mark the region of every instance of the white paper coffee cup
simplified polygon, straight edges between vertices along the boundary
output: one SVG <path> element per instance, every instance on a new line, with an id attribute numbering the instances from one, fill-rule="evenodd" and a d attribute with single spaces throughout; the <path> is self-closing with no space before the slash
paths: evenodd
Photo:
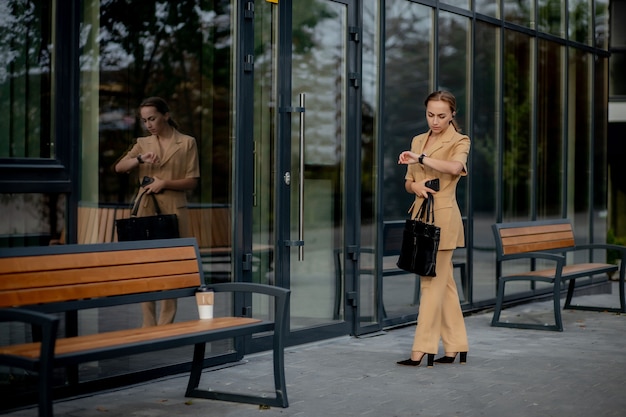
<path id="1" fill-rule="evenodd" d="M 198 307 L 199 317 L 201 319 L 212 319 L 213 317 L 213 305 L 200 305 L 199 303 Z"/>
<path id="2" fill-rule="evenodd" d="M 199 287 L 196 291 L 196 298 L 199 316 L 200 319 L 209 319 L 213 318 L 214 293 L 211 289 L 204 287 Z"/>

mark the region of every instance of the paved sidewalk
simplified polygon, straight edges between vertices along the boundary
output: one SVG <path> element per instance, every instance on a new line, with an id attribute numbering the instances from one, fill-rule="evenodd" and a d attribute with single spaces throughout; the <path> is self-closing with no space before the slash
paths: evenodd
<path id="1" fill-rule="evenodd" d="M 371 416 L 375 417 L 434 416 L 540 417 L 558 416 L 579 417 L 626 416 L 626 315 L 607 313 L 565 310 L 563 314 L 564 332 L 495 328 L 490 327 L 491 311 L 466 317 L 470 347 L 467 364 L 437 365 L 433 368 L 397 366 L 395 361 L 408 357 L 413 337 L 414 326 L 392 329 L 373 336 L 360 338 L 342 337 L 286 349 L 286 375 L 290 407 L 263 409 L 253 405 L 184 398 L 187 375 L 172 376 L 122 389 L 98 393 L 90 396 L 55 402 L 55 416 L 88 417 L 169 416 L 307 416 Z M 218 370 L 206 370 L 201 385 L 256 393 L 273 391 L 270 352 L 248 356 L 242 363 Z M 551 301 L 521 305 L 504 311 L 502 319 L 533 318 L 541 322 L 552 322 Z M 617 285 L 612 294 L 577 297 L 575 301 L 587 304 L 617 305 Z M 37 415 L 36 407 L 6 414 L 11 417 L 32 417 Z"/>

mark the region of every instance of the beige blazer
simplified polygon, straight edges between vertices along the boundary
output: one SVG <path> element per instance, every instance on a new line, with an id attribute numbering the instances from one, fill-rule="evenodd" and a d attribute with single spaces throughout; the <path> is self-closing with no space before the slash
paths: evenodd
<path id="1" fill-rule="evenodd" d="M 195 138 L 181 133 L 175 130 L 175 137 L 168 149 L 161 151 L 156 135 L 138 138 L 136 143 L 123 158 L 133 159 L 140 155 L 151 151 L 156 153 L 159 157 L 160 163 L 156 164 L 140 164 L 138 172 L 140 182 L 144 176 L 157 177 L 166 180 L 190 178 L 200 178 L 200 173 L 198 152 Z M 165 190 L 155 195 L 162 214 L 177 214 L 181 237 L 191 237 L 191 231 L 189 225 L 186 191 Z M 142 200 L 138 212 L 138 216 L 145 216 L 154 215 L 155 212 L 151 198 L 146 195 Z"/>
<path id="2" fill-rule="evenodd" d="M 435 224 L 441 228 L 440 244 L 439 250 L 454 249 L 465 245 L 464 229 L 461 215 L 456 198 L 456 186 L 461 176 L 468 175 L 467 162 L 470 146 L 470 140 L 468 136 L 458 133 L 452 125 L 429 147 L 428 158 L 461 162 L 464 168 L 461 175 L 444 174 L 420 164 L 412 164 L 407 166 L 406 180 L 419 181 L 425 179 L 440 178 L 440 191 L 433 195 L 435 204 Z M 419 155 L 423 153 L 430 131 L 412 138 L 411 151 Z M 415 218 L 424 198 L 417 197 L 409 210 L 411 218 Z"/>

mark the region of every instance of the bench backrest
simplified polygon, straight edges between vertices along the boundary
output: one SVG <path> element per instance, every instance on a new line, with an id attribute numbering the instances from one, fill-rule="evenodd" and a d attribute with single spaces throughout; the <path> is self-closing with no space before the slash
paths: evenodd
<path id="1" fill-rule="evenodd" d="M 231 220 L 230 207 L 226 206 L 214 206 L 189 206 L 189 220 L 192 234 L 197 240 L 200 248 L 231 247 Z"/>
<path id="2" fill-rule="evenodd" d="M 116 241 L 115 223 L 117 207 L 79 206 L 77 212 L 78 218 L 77 243 L 83 244 L 100 243 L 108 243 Z"/>
<path id="3" fill-rule="evenodd" d="M 180 289 L 189 289 L 189 294 L 203 282 L 202 270 L 196 240 L 192 238 L 84 245 L 64 245 L 32 248 L 17 248 L 0 251 L 0 308 L 104 298 L 114 296 L 137 294 L 154 291 L 164 292 Z"/>
<path id="4" fill-rule="evenodd" d="M 558 219 L 554 220 L 535 221 L 511 223 L 497 223 L 492 226 L 496 244 L 496 252 L 499 261 L 509 255 L 531 252 L 569 250 L 575 248 L 575 240 L 571 222 L 567 219 Z"/>
<path id="5" fill-rule="evenodd" d="M 77 243 L 82 244 L 91 244 L 117 242 L 117 232 L 115 226 L 115 220 L 130 217 L 130 205 L 79 205 L 78 210 L 78 220 Z M 191 233 L 196 238 L 200 248 L 231 247 L 231 222 L 230 207 L 226 205 L 190 205 L 188 210 Z M 61 243 L 65 243 L 64 236 Z"/>

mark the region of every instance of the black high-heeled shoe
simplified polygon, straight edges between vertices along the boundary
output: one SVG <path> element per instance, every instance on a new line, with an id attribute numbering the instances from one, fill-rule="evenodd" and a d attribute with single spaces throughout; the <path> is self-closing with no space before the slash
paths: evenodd
<path id="1" fill-rule="evenodd" d="M 433 367 L 434 361 L 434 354 L 424 354 L 420 360 L 419 361 L 415 361 L 410 358 L 405 360 L 399 361 L 396 363 L 400 365 L 411 366 L 419 366 L 425 355 L 426 357 L 427 355 L 427 366 L 429 367 Z"/>
<path id="2" fill-rule="evenodd" d="M 467 360 L 467 352 L 459 352 L 452 357 L 448 356 L 444 356 L 434 360 L 434 363 L 443 364 L 450 364 L 454 362 L 458 354 L 459 360 L 461 364 L 466 364 Z"/>

